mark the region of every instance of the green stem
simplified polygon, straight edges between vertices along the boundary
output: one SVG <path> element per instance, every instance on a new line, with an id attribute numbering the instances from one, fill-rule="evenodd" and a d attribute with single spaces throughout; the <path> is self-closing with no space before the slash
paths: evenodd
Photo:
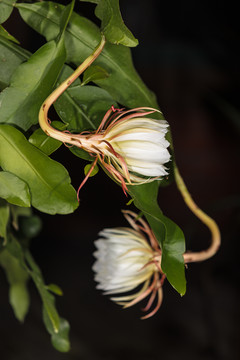
<path id="1" fill-rule="evenodd" d="M 103 35 L 99 44 L 92 54 L 70 75 L 58 88 L 53 91 L 43 103 L 40 109 L 39 114 L 39 123 L 42 129 L 47 135 L 52 137 L 65 143 L 69 143 L 70 144 L 79 146 L 79 139 L 74 137 L 74 134 L 68 134 L 64 132 L 59 131 L 53 128 L 49 123 L 48 116 L 48 112 L 50 107 L 67 88 L 87 69 L 100 54 L 102 51 L 106 42 L 105 38 Z"/>
<path id="2" fill-rule="evenodd" d="M 183 255 L 185 263 L 203 261 L 208 259 L 215 255 L 219 248 L 221 243 L 221 237 L 219 228 L 215 221 L 209 216 L 200 209 L 193 200 L 182 178 L 176 165 L 174 167 L 174 174 L 176 183 L 179 190 L 182 195 L 184 200 L 186 204 L 193 213 L 207 226 L 211 233 L 212 237 L 210 247 L 205 250 L 198 252 L 188 252 Z"/>

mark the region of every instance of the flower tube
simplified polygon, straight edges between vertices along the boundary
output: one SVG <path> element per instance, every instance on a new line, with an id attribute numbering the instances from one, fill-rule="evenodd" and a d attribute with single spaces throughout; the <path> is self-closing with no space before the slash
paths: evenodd
<path id="1" fill-rule="evenodd" d="M 137 224 L 137 215 L 129 211 L 124 211 L 124 215 L 133 228 L 121 228 L 105 229 L 98 234 L 101 236 L 95 243 L 97 249 L 94 253 L 96 260 L 93 266 L 95 273 L 95 281 L 98 282 L 97 289 L 103 290 L 105 295 L 114 294 L 119 294 L 110 299 L 126 308 L 132 306 L 149 296 L 148 301 L 143 311 L 149 311 L 155 302 L 154 309 L 146 315 L 142 317 L 143 320 L 154 315 L 161 305 L 162 299 L 162 287 L 165 277 L 162 273 L 160 264 L 161 260 L 161 251 L 153 233 L 147 224 L 143 219 L 139 219 Z"/>
<path id="2" fill-rule="evenodd" d="M 76 79 L 82 72 L 86 70 L 101 53 L 105 45 L 106 41 L 104 36 L 102 36 L 100 43 L 90 56 L 56 89 L 53 91 L 43 103 L 39 112 L 39 123 L 43 131 L 48 135 L 67 144 L 76 146 L 88 152 L 91 156 L 95 158 L 91 167 L 86 177 L 80 186 L 78 192 L 90 175 L 98 161 L 114 180 L 121 184 L 125 194 L 127 190 L 127 185 L 134 185 L 148 182 L 159 179 L 168 174 L 164 165 L 170 160 L 170 155 L 167 149 L 169 144 L 165 137 L 167 132 L 168 124 L 165 120 L 157 120 L 146 116 L 159 112 L 159 110 L 141 107 L 129 110 L 110 108 L 105 115 L 98 129 L 92 132 L 83 132 L 79 134 L 75 134 L 65 131 L 62 132 L 52 127 L 48 116 L 48 112 L 51 106 L 58 98 Z"/>
<path id="3" fill-rule="evenodd" d="M 165 137 L 168 130 L 168 125 L 167 121 L 154 119 L 147 116 L 160 111 L 150 108 L 138 108 L 130 110 L 116 109 L 112 106 L 107 112 L 97 130 L 92 132 L 83 132 L 79 134 L 73 134 L 66 132 L 62 132 L 52 128 L 50 124 L 44 126 L 44 131 L 50 136 L 67 144 L 74 145 L 86 151 L 95 159 L 86 177 L 79 188 L 79 191 L 90 175 L 97 162 L 103 167 L 116 182 L 120 183 L 125 194 L 127 190 L 127 185 L 134 185 L 146 183 L 159 179 L 168 174 L 165 164 L 170 161 L 170 155 L 168 149 L 169 143 Z"/>

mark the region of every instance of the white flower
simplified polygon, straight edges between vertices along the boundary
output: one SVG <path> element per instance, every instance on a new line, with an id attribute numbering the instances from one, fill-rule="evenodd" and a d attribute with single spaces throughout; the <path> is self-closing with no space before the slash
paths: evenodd
<path id="1" fill-rule="evenodd" d="M 126 185 L 134 185 L 146 183 L 159 179 L 168 174 L 165 164 L 169 162 L 170 156 L 168 149 L 169 143 L 165 137 L 167 132 L 168 124 L 165 120 L 157 120 L 147 117 L 147 116 L 160 111 L 150 108 L 138 108 L 125 111 L 122 109 L 116 109 L 112 106 L 107 112 L 97 130 L 93 132 L 83 132 L 79 134 L 74 134 L 67 132 L 62 132 L 53 128 L 48 123 L 47 134 L 67 144 L 76 146 L 86 151 L 95 159 L 85 179 L 80 186 L 79 190 L 87 180 L 96 165 L 98 161 L 114 180 L 121 184 L 124 192 L 128 190 Z"/>
<path id="2" fill-rule="evenodd" d="M 141 318 L 147 318 L 155 314 L 161 305 L 162 297 L 162 285 L 165 275 L 160 280 L 161 272 L 160 263 L 161 257 L 161 253 L 156 240 L 152 232 L 146 223 L 141 219 L 138 220 L 140 225 L 136 223 L 137 215 L 129 211 L 124 211 L 125 216 L 134 228 L 123 228 L 105 229 L 98 234 L 102 237 L 94 242 L 97 249 L 94 254 L 96 261 L 93 266 L 95 273 L 95 281 L 98 282 L 97 288 L 104 291 L 104 294 L 120 294 L 120 296 L 110 298 L 125 308 L 133 305 L 150 295 L 147 305 L 144 310 L 148 311 L 151 307 L 156 296 L 158 297 L 157 303 L 154 309 L 147 315 Z M 144 232 L 148 234 L 150 243 L 146 239 Z M 131 291 L 139 287 L 136 292 Z M 122 293 L 129 293 L 131 294 L 122 295 Z"/>
<path id="3" fill-rule="evenodd" d="M 116 123 L 109 129 L 107 129 L 104 135 L 104 140 L 106 141 L 105 150 L 105 154 L 116 166 L 121 173 L 121 165 L 118 157 L 108 149 L 106 145 L 109 143 L 114 150 L 126 163 L 129 174 L 129 183 L 139 183 L 146 181 L 145 176 L 148 181 L 153 178 L 159 178 L 168 174 L 164 165 L 170 160 L 170 155 L 167 149 L 169 143 L 165 138 L 167 131 L 168 123 L 164 120 L 156 120 L 149 118 L 143 118 L 139 113 L 137 118 L 128 118 Z M 123 171 L 121 175 L 125 175 Z"/>
<path id="4" fill-rule="evenodd" d="M 167 132 L 168 124 L 165 120 L 155 120 L 146 116 L 158 111 L 151 108 L 138 108 L 126 111 L 118 109 L 111 108 L 106 114 L 96 132 L 95 136 L 99 135 L 96 148 L 100 152 L 98 156 L 101 163 L 109 172 L 114 179 L 122 184 L 123 190 L 128 190 L 126 185 L 131 184 L 131 185 L 144 183 L 152 181 L 168 174 L 164 165 L 170 160 L 170 155 L 167 149 L 170 143 L 164 138 Z"/>

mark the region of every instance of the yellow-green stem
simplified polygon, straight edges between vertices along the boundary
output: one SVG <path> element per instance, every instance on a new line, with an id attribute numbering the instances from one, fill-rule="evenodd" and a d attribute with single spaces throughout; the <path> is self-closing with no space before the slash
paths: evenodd
<path id="1" fill-rule="evenodd" d="M 221 243 L 221 237 L 218 225 L 216 223 L 213 219 L 202 211 L 196 204 L 193 200 L 180 174 L 176 165 L 175 164 L 174 171 L 175 180 L 180 193 L 181 193 L 186 204 L 193 213 L 207 226 L 211 233 L 212 237 L 210 247 L 205 250 L 198 252 L 188 252 L 183 255 L 185 263 L 203 261 L 208 259 L 215 255 L 219 248 Z"/>
<path id="2" fill-rule="evenodd" d="M 72 75 L 67 78 L 59 87 L 52 92 L 44 102 L 41 107 L 39 113 L 39 123 L 42 129 L 47 135 L 52 137 L 65 143 L 69 143 L 70 144 L 79 146 L 79 139 L 74 137 L 74 134 L 70 134 L 56 130 L 49 124 L 48 115 L 49 108 L 68 87 L 87 69 L 100 54 L 102 51 L 106 42 L 105 38 L 103 35 L 99 44 L 92 54 L 74 71 Z"/>

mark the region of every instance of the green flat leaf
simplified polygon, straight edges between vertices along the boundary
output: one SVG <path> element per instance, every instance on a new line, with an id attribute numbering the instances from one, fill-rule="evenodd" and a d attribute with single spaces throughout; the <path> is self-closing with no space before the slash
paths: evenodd
<path id="1" fill-rule="evenodd" d="M 23 322 L 27 313 L 29 308 L 30 302 L 29 294 L 25 283 L 16 283 L 11 286 L 9 290 L 9 301 L 14 311 L 15 317 L 21 322 Z"/>
<path id="2" fill-rule="evenodd" d="M 59 39 L 63 36 L 68 24 L 72 14 L 74 8 L 75 2 L 75 0 L 72 0 L 71 3 L 66 6 L 63 11 L 60 18 L 60 32 L 58 36 Z"/>
<path id="3" fill-rule="evenodd" d="M 97 80 L 95 83 L 109 92 L 115 101 L 124 106 L 131 108 L 143 106 L 157 107 L 155 96 L 146 86 L 140 78 L 134 68 L 132 62 L 130 50 L 128 48 L 121 45 L 118 46 L 107 43 L 103 51 L 94 64 L 103 68 L 109 73 L 109 77 L 102 80 Z M 99 43 L 101 37 L 99 28 L 87 19 L 80 16 L 73 12 L 71 19 L 65 33 L 65 44 L 67 52 L 67 61 L 73 63 L 77 66 L 88 57 Z M 47 2 L 40 2 L 32 4 L 26 4 L 24 3 L 16 5 L 19 10 L 22 17 L 26 23 L 49 40 L 55 38 L 59 31 L 59 16 L 61 12 L 62 6 L 49 1 Z"/>
<path id="4" fill-rule="evenodd" d="M 11 80 L 12 75 L 18 66 L 23 62 L 27 60 L 28 60 L 31 55 L 32 54 L 23 49 L 19 46 L 8 40 L 0 34 L 0 90 L 2 90 L 7 87 L 10 83 L 10 78 Z"/>
<path id="5" fill-rule="evenodd" d="M 156 181 L 145 185 L 129 186 L 128 188 L 130 194 L 134 200 L 134 203 L 137 208 L 142 211 L 148 221 L 150 226 L 154 232 L 162 250 L 162 261 L 161 266 L 163 271 L 166 275 L 168 280 L 171 284 L 181 295 L 185 294 L 186 290 L 185 269 L 183 255 L 185 251 L 185 239 L 182 230 L 172 221 L 162 214 L 157 202 L 158 185 Z"/>
<path id="6" fill-rule="evenodd" d="M 91 173 L 89 177 L 93 177 L 94 176 L 98 173 L 99 169 L 97 165 L 95 165 L 95 166 Z M 84 168 L 84 174 L 87 175 L 88 173 L 88 172 L 92 166 L 92 164 L 87 164 Z"/>
<path id="7" fill-rule="evenodd" d="M 15 175 L 8 172 L 2 171 L 0 173 L 0 196 L 12 204 L 25 207 L 30 207 L 31 204 L 30 199 L 31 201 L 28 185 L 22 180 Z"/>
<path id="8" fill-rule="evenodd" d="M 109 94 L 107 91 L 95 86 L 80 86 L 80 81 L 78 78 L 57 100 L 54 105 L 55 108 L 59 116 L 68 126 L 68 130 L 82 131 L 97 128 L 106 112 L 112 105 L 117 106 L 117 104 Z M 69 67 L 64 67 L 61 76 L 58 81 L 59 84 L 72 74 L 73 70 Z"/>
<path id="9" fill-rule="evenodd" d="M 13 10 L 13 6 L 16 2 L 16 0 L 0 0 L 0 24 L 6 21 L 10 16 Z"/>
<path id="10" fill-rule="evenodd" d="M 49 293 L 45 287 L 45 285 L 41 276 L 35 272 L 31 272 L 31 275 L 34 282 L 37 288 L 42 300 L 44 308 L 50 320 L 55 333 L 59 332 L 60 323 L 60 319 L 54 303 L 54 297 Z"/>
<path id="11" fill-rule="evenodd" d="M 7 227 L 9 219 L 9 213 L 10 215 L 9 208 L 9 207 L 7 203 L 1 199 L 0 200 L 0 238 L 1 236 L 4 240 L 4 243 L 6 243 L 7 239 Z"/>
<path id="12" fill-rule="evenodd" d="M 79 1 L 92 3 L 96 4 L 100 4 L 98 3 L 102 0 L 79 0 Z"/>
<path id="13" fill-rule="evenodd" d="M 76 156 L 80 158 L 88 161 L 92 161 L 92 157 L 85 151 L 75 146 L 71 147 L 68 149 Z"/>
<path id="14" fill-rule="evenodd" d="M 23 251 L 21 246 L 19 242 L 12 234 L 13 233 L 9 233 L 9 238 L 7 243 L 6 246 L 7 251 L 14 257 L 18 260 L 23 269 L 27 270 L 26 264 L 25 263 Z"/>
<path id="15" fill-rule="evenodd" d="M 23 322 L 26 315 L 28 311 L 30 303 L 29 294 L 27 288 L 27 284 L 29 277 L 27 272 L 21 265 L 18 259 L 13 256 L 5 248 L 0 254 L 0 265 L 4 268 L 10 286 L 9 291 L 9 300 L 14 312 L 16 317 L 19 321 Z"/>
<path id="16" fill-rule="evenodd" d="M 68 125 L 68 130 L 75 130 L 79 128 L 82 129 L 84 125 L 88 128 L 95 128 L 91 120 L 84 111 L 76 102 L 70 95 L 69 91 L 73 86 L 80 85 L 80 79 L 78 78 L 56 101 L 54 104 L 54 106 L 59 116 L 64 123 Z M 57 86 L 59 85 L 73 73 L 73 70 L 68 66 L 65 65 L 57 82 Z"/>
<path id="17" fill-rule="evenodd" d="M 72 212 L 77 208 L 78 204 L 76 193 L 72 186 L 70 184 L 70 179 L 67 170 L 60 164 L 46 156 L 46 155 L 29 143 L 21 132 L 9 125 L 0 125 L 0 166 L 6 171 L 13 173 L 28 184 L 31 193 L 32 201 L 32 205 L 41 211 L 51 214 L 67 214 Z"/>
<path id="18" fill-rule="evenodd" d="M 60 326 L 59 331 L 56 335 L 56 333 L 52 334 L 51 340 L 53 345 L 55 349 L 61 352 L 68 352 L 70 349 L 70 345 L 69 336 L 70 326 L 67 320 L 60 318 Z"/>
<path id="19" fill-rule="evenodd" d="M 39 149 L 47 155 L 50 155 L 58 149 L 62 144 L 63 143 L 59 141 L 48 136 L 43 132 L 41 128 L 40 128 L 36 130 L 35 131 L 28 139 L 30 143 Z M 61 122 L 57 121 L 53 121 L 51 124 L 53 127 L 61 131 L 66 129 L 66 125 Z"/>
<path id="20" fill-rule="evenodd" d="M 59 33 L 56 41 L 51 41 L 40 48 L 26 63 L 22 64 L 18 67 L 11 80 L 11 86 L 3 91 L 0 95 L 0 102 L 1 122 L 6 123 L 15 124 L 24 130 L 26 130 L 34 124 L 38 123 L 38 115 L 40 107 L 43 102 L 50 93 L 64 63 L 66 55 L 64 43 L 64 33 L 73 9 L 74 1 L 63 10 L 59 15 L 60 22 Z"/>
<path id="21" fill-rule="evenodd" d="M 4 38 L 17 44 L 20 44 L 18 40 L 14 38 L 11 34 L 9 34 L 7 30 L 6 31 L 2 25 L 0 25 L 0 36 L 2 36 Z"/>
<path id="22" fill-rule="evenodd" d="M 108 41 L 114 44 L 121 44 L 130 47 L 134 47 L 138 45 L 138 41 L 129 30 L 124 23 L 120 11 L 119 4 L 119 0 L 100 0 L 96 8 L 95 13 L 98 18 L 102 21 L 101 28 L 105 36 Z"/>
<path id="23" fill-rule="evenodd" d="M 99 66 L 92 65 L 84 72 L 83 77 L 82 86 L 86 85 L 90 82 L 94 82 L 95 81 L 104 79 L 108 77 L 109 75 L 106 70 Z"/>
<path id="24" fill-rule="evenodd" d="M 62 296 L 63 295 L 63 291 L 62 290 L 58 285 L 54 284 L 48 284 L 50 285 L 46 285 L 46 289 L 50 291 L 59 296 Z"/>
<path id="25" fill-rule="evenodd" d="M 57 350 L 61 352 L 68 352 L 70 349 L 69 333 L 70 327 L 68 321 L 62 318 L 60 318 L 60 324 L 58 333 L 55 333 L 47 313 L 45 309 L 43 309 L 43 320 L 47 330 L 51 336 L 51 340 L 52 344 L 56 349 Z"/>
<path id="26" fill-rule="evenodd" d="M 26 130 L 34 124 L 38 123 L 38 115 L 41 104 L 50 93 L 65 60 L 64 42 L 60 41 L 58 45 L 54 40 L 42 46 L 27 62 L 20 65 L 12 76 L 11 82 L 11 86 L 3 90 L 3 91 L 0 95 L 0 110 L 1 114 L 0 123 L 6 123 L 15 124 L 24 130 Z"/>
<path id="27" fill-rule="evenodd" d="M 30 275 L 35 284 L 43 303 L 43 306 L 49 319 L 53 332 L 58 333 L 60 329 L 60 319 L 57 311 L 55 306 L 54 299 L 53 295 L 50 294 L 46 288 L 42 274 L 40 269 L 36 263 L 32 256 L 28 250 L 23 251 L 23 250 L 19 242 L 11 235 L 9 240 L 7 244 L 7 251 L 14 257 L 18 260 L 20 265 L 25 269 L 28 275 Z M 12 275 L 12 272 L 9 273 Z"/>
<path id="28" fill-rule="evenodd" d="M 58 333 L 60 328 L 60 319 L 58 313 L 56 309 L 53 295 L 49 293 L 44 282 L 44 280 L 40 269 L 31 255 L 27 250 L 25 253 L 25 257 L 27 262 L 31 269 L 29 273 L 33 280 L 38 290 L 38 291 L 43 303 L 43 306 L 48 317 L 54 333 Z"/>
<path id="29" fill-rule="evenodd" d="M 73 100 L 82 110 L 85 114 L 85 117 L 83 117 L 81 123 L 78 119 L 77 128 L 80 131 L 89 129 L 89 121 L 86 121 L 86 116 L 90 120 L 92 125 L 91 128 L 96 129 L 101 122 L 106 112 L 110 109 L 112 105 L 117 107 L 117 104 L 109 94 L 107 91 L 96 86 L 85 85 L 87 86 L 76 86 L 68 89 L 68 94 Z"/>

